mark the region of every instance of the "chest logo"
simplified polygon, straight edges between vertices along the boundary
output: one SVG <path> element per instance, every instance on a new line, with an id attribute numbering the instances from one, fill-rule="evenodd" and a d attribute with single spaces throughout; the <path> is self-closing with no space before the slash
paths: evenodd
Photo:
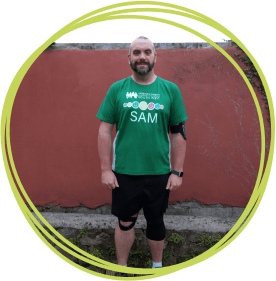
<path id="1" fill-rule="evenodd" d="M 135 92 L 127 92 L 126 96 L 127 100 L 129 98 L 133 98 L 131 97 L 137 98 L 137 93 Z"/>
<path id="2" fill-rule="evenodd" d="M 133 98 L 138 99 L 136 98 L 145 99 L 153 99 L 155 100 L 160 99 L 160 94 L 146 93 L 129 92 L 126 93 L 126 98 L 129 99 L 129 98 Z"/>
<path id="3" fill-rule="evenodd" d="M 164 109 L 164 105 L 159 105 L 161 104 L 157 103 L 156 104 L 152 102 L 148 103 L 144 101 L 140 102 L 134 101 L 133 103 L 131 102 L 125 103 L 124 102 L 123 107 L 133 108 L 136 109 L 140 108 L 142 110 L 148 110 L 146 109 L 153 110 L 153 109 L 160 110 L 158 109 L 162 110 Z"/>

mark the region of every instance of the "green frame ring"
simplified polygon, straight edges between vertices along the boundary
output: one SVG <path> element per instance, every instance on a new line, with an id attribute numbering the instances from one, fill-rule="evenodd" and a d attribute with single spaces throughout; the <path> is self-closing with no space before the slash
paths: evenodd
<path id="1" fill-rule="evenodd" d="M 6 97 L 3 109 L 1 123 L 1 131 L 2 147 L 4 162 L 8 177 L 14 194 L 23 214 L 34 230 L 47 245 L 57 254 L 66 261 L 80 269 L 89 273 L 99 276 L 112 279 L 119 279 L 107 275 L 95 273 L 73 263 L 58 252 L 40 233 L 36 227 L 37 227 L 51 240 L 58 245 L 58 241 L 51 236 L 40 224 L 28 209 L 19 193 L 16 184 L 18 185 L 22 193 L 38 217 L 55 235 L 72 248 L 88 258 L 76 254 L 61 244 L 64 250 L 85 261 L 100 267 L 101 264 L 106 269 L 123 272 L 136 274 L 141 273 L 151 275 L 129 278 L 132 279 L 145 279 L 165 275 L 195 264 L 204 260 L 221 250 L 233 240 L 232 236 L 237 228 L 241 226 L 237 233 L 241 232 L 250 220 L 255 212 L 262 198 L 268 179 L 271 168 L 275 134 L 274 123 L 275 125 L 274 113 L 271 96 L 266 80 L 259 66 L 251 54 L 239 40 L 228 30 L 208 17 L 191 10 L 183 7 L 162 2 L 148 1 L 135 1 L 111 5 L 94 11 L 83 16 L 64 27 L 50 38 L 29 57 L 19 70 L 12 82 Z M 81 250 L 72 244 L 51 227 L 43 217 L 39 213 L 28 197 L 20 181 L 13 161 L 9 136 L 11 111 L 15 96 L 19 86 L 27 71 L 38 56 L 54 41 L 65 34 L 83 26 L 97 22 L 117 19 L 137 19 L 150 20 L 169 24 L 188 31 L 204 39 L 227 57 L 240 73 L 248 86 L 256 106 L 260 123 L 262 144 L 261 163 L 258 175 L 254 190 L 244 212 L 235 225 L 225 237 L 213 247 L 199 256 L 187 262 L 156 270 L 152 269 L 140 269 L 135 271 L 115 265 L 94 257 Z M 250 58 L 257 70 L 262 80 L 268 99 L 270 107 L 271 125 L 271 142 L 269 154 L 262 181 L 261 177 L 264 167 L 264 156 L 265 150 L 264 143 L 265 139 L 263 119 L 255 93 L 251 85 L 243 72 L 231 57 L 221 48 L 208 38 L 197 32 L 180 24 L 154 17 L 145 16 L 123 15 L 116 15 L 120 13 L 141 12 L 161 12 L 174 14 L 189 17 L 202 22 L 211 26 L 222 32 L 241 46 L 244 51 Z M 193 15 L 173 10 L 150 8 L 136 8 L 118 11 L 115 11 L 89 18 L 92 15 L 115 8 L 131 5 L 157 5 L 171 8 L 194 14 Z M 243 223 L 247 216 L 247 221 Z"/>

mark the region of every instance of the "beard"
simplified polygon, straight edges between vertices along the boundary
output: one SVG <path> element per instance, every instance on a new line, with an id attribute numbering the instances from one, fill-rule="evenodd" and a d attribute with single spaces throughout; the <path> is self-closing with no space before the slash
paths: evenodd
<path id="1" fill-rule="evenodd" d="M 154 66 L 154 61 L 153 63 L 147 62 L 142 62 L 148 65 L 146 66 L 148 67 L 142 67 L 138 69 L 137 66 L 138 63 L 142 63 L 141 62 L 137 62 L 133 63 L 134 62 L 130 61 L 130 65 L 133 71 L 140 75 L 144 75 L 148 73 L 152 70 Z"/>

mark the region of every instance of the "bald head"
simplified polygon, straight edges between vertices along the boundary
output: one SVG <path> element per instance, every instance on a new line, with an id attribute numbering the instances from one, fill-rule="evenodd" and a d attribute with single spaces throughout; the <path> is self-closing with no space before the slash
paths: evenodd
<path id="1" fill-rule="evenodd" d="M 134 40 L 132 42 L 129 48 L 129 53 L 130 55 L 133 48 L 133 44 L 134 46 L 136 42 L 137 43 L 142 42 L 140 43 L 150 42 L 152 46 L 152 50 L 155 55 L 155 48 L 153 42 L 148 38 L 144 36 L 140 36 L 138 37 Z"/>

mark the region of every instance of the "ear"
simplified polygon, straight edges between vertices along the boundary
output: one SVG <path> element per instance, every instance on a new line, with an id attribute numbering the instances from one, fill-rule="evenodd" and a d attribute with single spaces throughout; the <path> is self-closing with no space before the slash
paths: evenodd
<path id="1" fill-rule="evenodd" d="M 130 65 L 130 54 L 128 54 L 128 61 Z"/>
<path id="2" fill-rule="evenodd" d="M 155 50 L 154 61 L 155 64 L 157 60 L 157 54 Z"/>

